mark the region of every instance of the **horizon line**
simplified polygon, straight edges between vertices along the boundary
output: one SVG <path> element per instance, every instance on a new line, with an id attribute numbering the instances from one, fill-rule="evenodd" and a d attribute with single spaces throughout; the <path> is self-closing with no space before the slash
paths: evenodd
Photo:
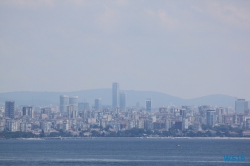
<path id="1" fill-rule="evenodd" d="M 70 93 L 83 91 L 100 90 L 112 90 L 112 88 L 95 88 L 97 89 L 92 89 L 78 90 L 62 92 L 58 91 L 37 91 L 25 90 L 21 90 L 5 92 L 0 92 L 0 94 L 7 93 L 25 92 L 38 93 L 47 93 L 45 92 L 50 93 Z M 130 91 L 147 92 L 154 92 L 163 94 L 168 95 L 174 97 L 181 98 L 179 99 L 189 100 L 201 98 L 211 96 L 218 95 L 230 97 L 238 99 L 240 98 L 232 96 L 231 95 L 221 94 L 215 94 L 203 95 L 198 97 L 188 98 L 184 98 L 177 96 L 169 94 L 162 92 L 150 90 L 125 90 L 121 89 L 121 91 Z M 246 100 L 246 101 L 250 101 L 250 100 Z"/>

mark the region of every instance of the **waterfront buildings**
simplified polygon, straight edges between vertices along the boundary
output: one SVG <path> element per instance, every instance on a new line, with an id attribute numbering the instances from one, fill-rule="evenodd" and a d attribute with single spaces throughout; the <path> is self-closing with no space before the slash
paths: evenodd
<path id="1" fill-rule="evenodd" d="M 209 126 L 214 126 L 216 122 L 215 111 L 216 110 L 207 110 L 206 115 L 206 122 L 208 123 L 205 123 Z"/>
<path id="2" fill-rule="evenodd" d="M 34 115 L 33 110 L 31 106 L 25 106 L 24 108 L 23 106 L 22 112 L 23 116 L 29 116 L 30 118 L 34 118 Z"/>
<path id="3" fill-rule="evenodd" d="M 77 111 L 78 109 L 78 96 L 72 96 L 70 97 L 66 95 L 61 95 L 60 98 L 60 112 L 63 113 L 67 113 L 68 107 L 69 105 L 73 106 L 73 109 Z"/>
<path id="4" fill-rule="evenodd" d="M 117 103 L 118 100 L 115 92 L 119 92 L 119 87 L 118 83 L 114 83 L 112 94 L 116 101 L 115 109 L 113 109 L 114 103 L 112 99 L 112 104 L 102 106 L 102 99 L 100 98 L 94 100 L 94 106 L 92 107 L 89 103 L 85 102 L 78 103 L 78 97 L 76 96 L 71 97 L 64 95 L 60 95 L 60 108 L 53 106 L 34 106 L 33 108 L 40 108 L 38 109 L 34 109 L 34 111 L 31 106 L 23 106 L 15 108 L 15 101 L 5 101 L 5 115 L 0 113 L 0 131 L 21 131 L 26 132 L 41 133 L 42 129 L 46 133 L 57 133 L 62 130 L 68 132 L 75 133 L 88 132 L 90 136 L 93 130 L 96 131 L 92 133 L 100 132 L 98 133 L 103 134 L 110 132 L 115 132 L 133 129 L 136 128 L 147 130 L 154 130 L 155 132 L 160 134 L 167 131 L 181 133 L 182 130 L 185 133 L 190 131 L 190 127 L 194 131 L 210 132 L 211 128 L 207 126 L 229 125 L 244 130 L 250 130 L 250 115 L 243 112 L 243 113 L 233 113 L 233 111 L 227 111 L 228 107 L 219 107 L 206 105 L 194 106 L 180 106 L 182 107 L 172 106 L 160 107 L 157 109 L 152 109 L 152 103 L 151 99 L 146 99 L 145 105 L 140 108 L 138 103 L 136 107 L 126 107 L 126 93 L 119 93 L 119 102 Z M 237 108 L 241 108 L 242 111 L 241 103 L 236 102 Z M 205 125 L 207 125 L 206 129 L 203 129 Z M 75 109 L 77 105 L 79 109 Z M 4 112 L 2 108 L 0 112 Z M 116 105 L 119 103 L 119 107 Z M 64 109 L 66 106 L 66 112 Z M 243 111 L 245 108 L 244 104 Z"/>
<path id="5" fill-rule="evenodd" d="M 14 101 L 6 101 L 5 104 L 5 117 L 7 117 L 11 119 L 14 119 L 14 115 L 15 103 Z"/>

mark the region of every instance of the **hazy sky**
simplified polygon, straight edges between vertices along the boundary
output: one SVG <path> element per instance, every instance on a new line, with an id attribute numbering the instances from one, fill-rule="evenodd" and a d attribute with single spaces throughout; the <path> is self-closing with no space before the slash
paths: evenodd
<path id="1" fill-rule="evenodd" d="M 224 94 L 240 98 L 250 99 L 250 1 L 246 0 L 228 1 L 184 1 L 120 0 L 98 0 L 13 0 L 0 0 L 0 92 L 19 91 L 70 91 L 103 88 L 111 88 L 113 82 L 120 82 L 120 89 L 158 91 L 187 99 L 212 94 Z"/>

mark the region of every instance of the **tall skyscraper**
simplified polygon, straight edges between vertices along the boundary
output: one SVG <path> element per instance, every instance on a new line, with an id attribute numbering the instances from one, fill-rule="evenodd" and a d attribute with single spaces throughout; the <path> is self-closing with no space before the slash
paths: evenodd
<path id="1" fill-rule="evenodd" d="M 119 107 L 119 84 L 115 82 L 114 82 L 112 86 L 112 104 L 113 108 Z"/>
<path id="2" fill-rule="evenodd" d="M 73 109 L 77 111 L 78 111 L 78 96 L 71 96 L 73 97 L 69 97 L 69 105 L 73 105 L 75 107 Z"/>
<path id="3" fill-rule="evenodd" d="M 214 126 L 216 122 L 216 115 L 214 114 L 216 114 L 215 110 L 207 110 L 206 113 L 206 121 L 208 126 Z"/>
<path id="4" fill-rule="evenodd" d="M 151 99 L 147 99 L 146 102 L 146 111 L 149 112 L 151 111 Z"/>
<path id="5" fill-rule="evenodd" d="M 27 115 L 31 118 L 34 118 L 33 110 L 31 106 L 25 106 L 24 108 L 23 106 L 22 113 L 23 111 L 23 116 Z"/>
<path id="6" fill-rule="evenodd" d="M 5 117 L 10 117 L 8 118 L 14 119 L 14 115 L 15 103 L 14 101 L 5 101 Z"/>
<path id="7" fill-rule="evenodd" d="M 95 99 L 95 110 L 101 110 L 102 108 L 101 102 L 101 98 L 97 99 Z"/>
<path id="8" fill-rule="evenodd" d="M 125 111 L 126 111 L 126 95 L 123 91 L 123 93 L 120 93 L 120 110 Z"/>
<path id="9" fill-rule="evenodd" d="M 184 108 L 180 109 L 180 114 L 184 120 L 186 117 L 186 111 L 187 113 L 186 109 L 182 109 Z"/>
<path id="10" fill-rule="evenodd" d="M 67 107 L 69 104 L 69 97 L 65 95 L 61 95 L 60 98 L 60 112 L 63 113 L 67 113 Z"/>
<path id="11" fill-rule="evenodd" d="M 248 102 L 244 100 L 246 99 L 237 99 L 235 102 L 235 112 L 238 113 L 245 113 L 248 109 Z"/>
<path id="12" fill-rule="evenodd" d="M 74 106 L 72 105 L 68 105 L 67 108 L 67 116 L 69 119 L 73 118 L 73 116 Z"/>

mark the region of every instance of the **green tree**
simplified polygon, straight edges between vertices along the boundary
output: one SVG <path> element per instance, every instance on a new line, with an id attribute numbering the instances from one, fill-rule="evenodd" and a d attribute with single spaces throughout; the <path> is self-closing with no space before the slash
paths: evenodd
<path id="1" fill-rule="evenodd" d="M 100 135 L 100 133 L 98 131 L 94 130 L 91 131 L 91 136 L 94 137 L 99 137 Z"/>

